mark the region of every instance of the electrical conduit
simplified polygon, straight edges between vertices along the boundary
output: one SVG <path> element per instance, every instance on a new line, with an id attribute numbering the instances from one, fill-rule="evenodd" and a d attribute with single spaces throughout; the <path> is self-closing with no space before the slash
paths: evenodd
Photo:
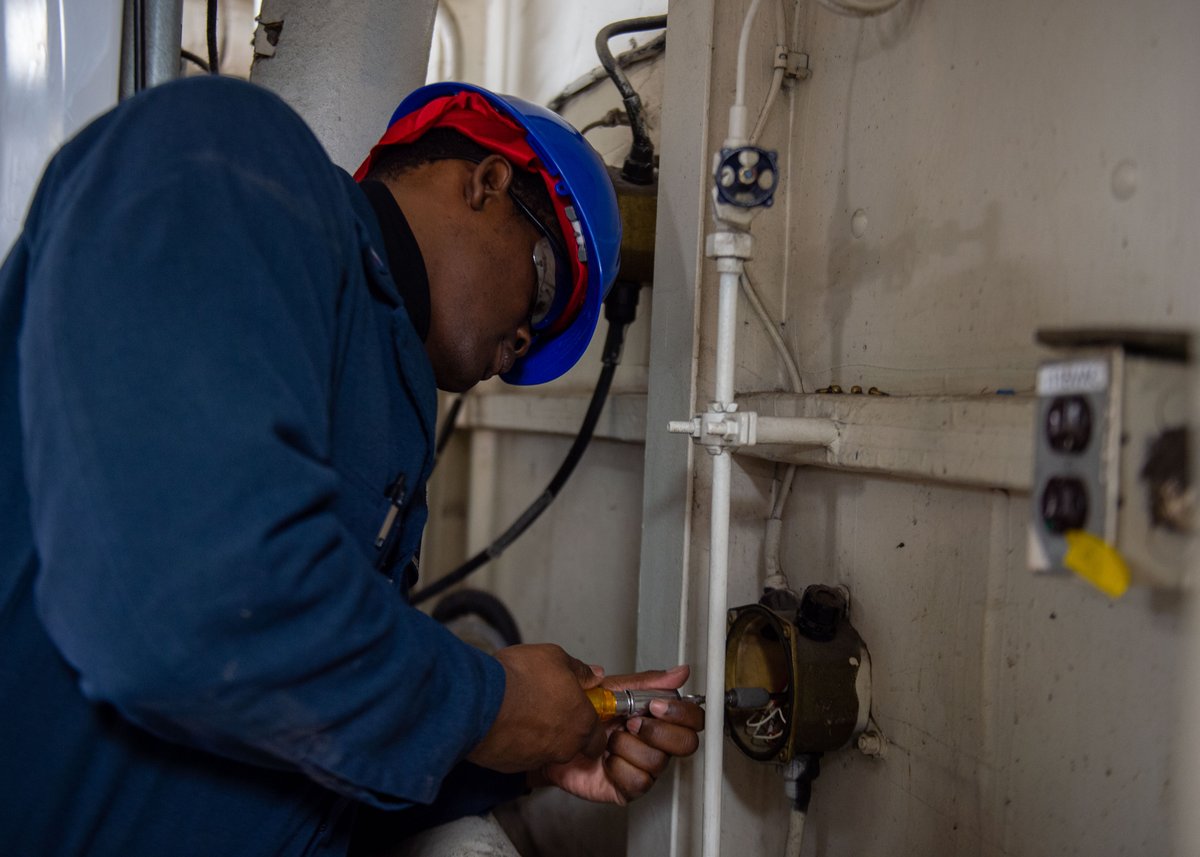
<path id="1" fill-rule="evenodd" d="M 722 700 L 725 683 L 725 629 L 726 623 L 732 457 L 730 449 L 722 449 L 713 457 L 710 539 L 709 598 L 705 692 L 713 699 Z M 734 362 L 736 331 L 737 301 L 742 261 L 734 258 L 722 258 L 717 260 L 720 273 L 715 390 L 713 409 L 726 413 L 733 403 Z M 721 811 L 723 775 L 724 705 L 718 704 L 708 707 L 706 714 L 704 784 L 703 857 L 718 857 L 720 850 Z"/>
<path id="2" fill-rule="evenodd" d="M 710 564 L 709 568 L 706 676 L 706 694 L 719 703 L 708 707 L 706 714 L 703 796 L 703 857 L 719 857 L 723 782 L 724 706 L 718 702 L 723 699 L 725 684 L 725 636 L 727 605 L 732 454 L 727 446 L 708 447 L 713 454 L 712 493 L 710 515 Z M 745 261 L 750 255 L 748 240 L 745 253 L 715 254 L 719 276 L 718 315 L 714 400 L 710 406 L 710 415 L 731 414 L 737 410 L 734 401 L 734 379 L 737 301 Z M 746 67 L 751 28 L 761 0 L 751 0 L 742 25 L 737 59 L 735 100 L 729 111 L 729 130 L 724 146 L 730 148 L 747 144 Z M 740 231 L 729 224 L 718 222 L 718 230 Z"/>

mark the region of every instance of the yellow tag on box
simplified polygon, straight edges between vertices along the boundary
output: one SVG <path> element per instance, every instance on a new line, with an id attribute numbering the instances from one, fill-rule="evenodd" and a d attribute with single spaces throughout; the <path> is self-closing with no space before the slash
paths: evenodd
<path id="1" fill-rule="evenodd" d="M 1121 597 L 1129 588 L 1131 577 L 1128 566 L 1115 548 L 1097 536 L 1082 530 L 1072 530 L 1065 533 L 1067 549 L 1063 562 L 1066 567 L 1113 599 Z"/>

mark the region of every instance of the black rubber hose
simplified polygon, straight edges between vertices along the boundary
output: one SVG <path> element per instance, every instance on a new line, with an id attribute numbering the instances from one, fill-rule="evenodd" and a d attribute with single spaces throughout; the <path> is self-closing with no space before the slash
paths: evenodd
<path id="1" fill-rule="evenodd" d="M 208 71 L 212 74 L 219 74 L 219 65 L 217 31 L 217 12 L 218 0 L 208 0 L 206 12 L 206 33 L 208 57 Z"/>
<path id="2" fill-rule="evenodd" d="M 465 579 L 477 570 L 500 555 L 535 522 L 554 500 L 573 472 L 590 442 L 607 397 L 620 357 L 626 329 L 633 319 L 638 301 L 638 284 L 617 282 L 605 303 L 609 325 L 603 352 L 603 367 L 582 424 L 566 457 L 546 488 L 509 528 L 484 549 L 442 578 L 413 593 L 409 602 L 416 605 L 436 596 Z"/>
<path id="3" fill-rule="evenodd" d="M 454 400 L 449 408 L 442 427 L 435 444 L 435 463 L 445 449 L 454 433 L 457 419 L 464 402 L 465 394 L 460 394 Z"/>
<path id="4" fill-rule="evenodd" d="M 522 639 L 516 620 L 501 600 L 491 593 L 475 589 L 463 589 L 449 594 L 439 602 L 431 612 L 431 617 L 445 625 L 457 619 L 469 615 L 477 616 L 495 630 L 508 646 L 522 644 Z"/>
<path id="5" fill-rule="evenodd" d="M 449 574 L 413 594 L 410 602 L 415 605 L 435 596 L 463 580 L 487 563 L 499 556 L 536 521 L 555 498 L 573 471 L 590 441 L 611 384 L 615 366 L 607 365 L 603 368 L 582 426 L 566 457 L 547 487 L 507 530 L 484 549 Z"/>
<path id="6" fill-rule="evenodd" d="M 207 74 L 210 70 L 208 63 L 202 58 L 190 51 L 185 49 L 180 51 L 182 59 L 192 63 L 201 69 Z"/>
<path id="7" fill-rule="evenodd" d="M 146 67 L 147 63 L 145 37 L 146 39 L 145 0 L 133 0 L 132 6 L 133 16 L 133 87 L 134 93 L 140 92 L 146 88 Z"/>
<path id="8" fill-rule="evenodd" d="M 609 40 L 615 36 L 627 33 L 666 28 L 667 16 L 661 15 L 619 21 L 608 25 L 598 32 L 595 43 L 596 51 L 602 65 L 613 81 L 621 95 L 628 115 L 633 136 L 633 143 L 622 169 L 622 177 L 635 184 L 649 184 L 653 182 L 653 145 L 650 139 L 641 100 L 614 58 L 608 45 Z"/>

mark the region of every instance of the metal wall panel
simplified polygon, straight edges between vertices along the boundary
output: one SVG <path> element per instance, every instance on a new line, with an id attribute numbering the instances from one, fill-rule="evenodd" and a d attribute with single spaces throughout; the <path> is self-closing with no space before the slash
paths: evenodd
<path id="1" fill-rule="evenodd" d="M 1195 223 L 1200 219 L 1200 175 L 1194 167 L 1200 105 L 1190 90 L 1200 75 L 1200 6 L 1184 2 L 907 2 L 867 22 L 834 16 L 815 4 L 802 4 L 801 47 L 811 53 L 812 77 L 781 99 L 762 141 L 780 152 L 785 184 L 774 208 L 755 223 L 757 255 L 749 267 L 797 357 L 809 392 L 826 384 L 877 386 L 894 394 L 959 395 L 1032 390 L 1034 368 L 1045 353 L 1032 342 L 1039 327 L 1102 325 L 1196 327 L 1200 319 Z M 1032 576 L 1024 569 L 1026 495 L 858 475 L 801 470 L 785 520 L 783 560 L 794 583 L 845 582 L 854 593 L 855 619 L 874 656 L 877 695 L 873 713 L 892 744 L 882 760 L 847 751 L 829 758 L 816 785 L 804 854 L 831 857 L 864 853 L 1022 855 L 1170 853 L 1175 823 L 1172 754 L 1178 746 L 1183 630 L 1180 598 L 1139 589 L 1114 604 L 1074 579 Z M 782 852 L 787 813 L 779 776 L 729 753 L 722 853 Z M 756 599 L 772 467 L 740 458 L 735 483 L 730 605 Z M 709 152 L 719 145 L 732 92 L 737 36 L 746 3 L 713 10 Z M 688 652 L 702 653 L 708 491 L 703 456 L 698 456 L 691 543 Z M 786 376 L 744 303 L 738 343 L 738 392 L 782 390 Z M 708 262 L 701 267 L 697 399 L 710 395 L 716 273 Z M 756 22 L 748 101 L 753 116 L 769 81 L 770 13 Z M 685 830 L 699 830 L 698 804 L 684 787 L 678 807 Z M 667 52 L 667 92 L 694 62 Z M 651 361 L 650 385 L 679 371 Z M 695 237 L 660 234 L 659 241 L 690 246 Z M 684 768 L 683 780 L 698 782 L 699 765 Z M 670 853 L 693 853 L 694 840 Z"/>
<path id="2" fill-rule="evenodd" d="M 116 103 L 120 60 L 122 0 L 5 0 L 0 11 L 0 218 L 0 253 L 5 254 L 20 230 L 32 192 L 47 161 L 60 144 L 91 119 Z"/>

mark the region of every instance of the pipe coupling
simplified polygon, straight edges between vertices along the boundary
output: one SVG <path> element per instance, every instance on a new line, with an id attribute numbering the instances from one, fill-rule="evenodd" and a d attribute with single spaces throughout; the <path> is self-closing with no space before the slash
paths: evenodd
<path id="1" fill-rule="evenodd" d="M 706 236 L 706 256 L 717 260 L 732 259 L 743 261 L 753 258 L 753 238 L 750 232 L 726 230 L 710 233 Z M 734 272 L 741 273 L 740 264 Z"/>

